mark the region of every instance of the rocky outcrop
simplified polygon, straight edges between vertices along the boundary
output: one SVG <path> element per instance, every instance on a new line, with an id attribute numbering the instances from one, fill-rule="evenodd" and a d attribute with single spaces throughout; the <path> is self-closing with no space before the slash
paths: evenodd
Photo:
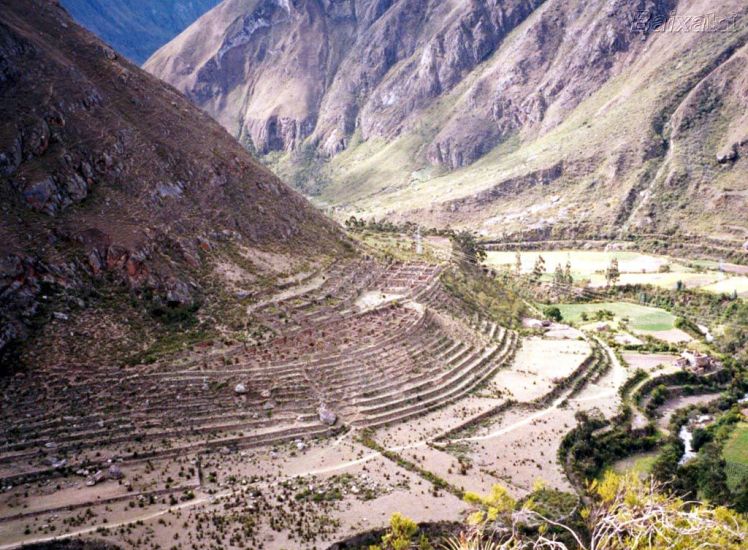
<path id="1" fill-rule="evenodd" d="M 231 136 L 176 92 L 128 62 L 76 25 L 55 2 L 11 0 L 4 2 L 0 22 L 0 205 L 3 212 L 0 222 L 0 352 L 27 332 L 30 319 L 38 313 L 41 296 L 65 289 L 87 290 L 96 281 L 144 292 L 165 307 L 189 306 L 203 293 L 195 274 L 205 266 L 206 253 L 232 242 L 306 258 L 335 249 L 341 243 L 337 227 L 255 161 Z"/>

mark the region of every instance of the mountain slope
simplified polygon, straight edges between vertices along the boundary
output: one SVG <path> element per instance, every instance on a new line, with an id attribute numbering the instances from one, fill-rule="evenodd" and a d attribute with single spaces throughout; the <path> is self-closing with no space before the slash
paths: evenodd
<path id="1" fill-rule="evenodd" d="M 521 231 L 549 235 L 670 232 L 712 234 L 740 245 L 748 234 L 748 223 L 734 220 L 747 206 L 745 143 L 748 133 L 744 112 L 746 5 L 739 0 L 565 1 L 456 2 L 348 0 L 341 2 L 305 1 L 294 5 L 268 0 L 227 0 L 153 55 L 144 68 L 175 85 L 299 188 L 351 213 L 420 220 L 428 224 L 469 226 L 494 236 Z M 700 124 L 676 131 L 681 112 L 696 109 Z M 691 93 L 700 88 L 711 90 L 705 104 Z M 685 157 L 677 142 L 688 139 L 690 151 Z"/>
<path id="2" fill-rule="evenodd" d="M 216 123 L 171 88 L 126 61 L 72 21 L 54 2 L 19 0 L 1 0 L 0 35 L 0 203 L 3 213 L 0 223 L 0 352 L 28 332 L 29 325 L 50 319 L 55 307 L 56 318 L 66 320 L 70 308 L 83 314 L 94 289 L 131 289 L 133 299 L 166 316 L 172 311 L 215 303 L 227 286 L 246 296 L 343 249 L 343 240 L 336 226 L 258 163 Z M 90 345 L 92 351 L 114 337 L 114 333 Z M 94 316 L 91 329 L 95 333 L 100 324 Z"/>
<path id="3" fill-rule="evenodd" d="M 119 0 L 115 2 L 103 0 L 61 0 L 61 3 L 76 21 L 110 44 L 118 51 L 137 64 L 141 64 L 155 51 L 173 38 L 211 8 L 218 4 L 220 0 Z"/>

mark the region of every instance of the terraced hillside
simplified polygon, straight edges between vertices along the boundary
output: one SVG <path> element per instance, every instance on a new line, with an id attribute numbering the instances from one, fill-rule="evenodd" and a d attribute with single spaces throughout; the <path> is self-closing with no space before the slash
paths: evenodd
<path id="1" fill-rule="evenodd" d="M 448 293 L 440 281 L 441 266 L 423 263 L 392 263 L 385 265 L 374 259 L 337 264 L 315 288 L 302 287 L 299 293 L 277 299 L 272 296 L 248 313 L 270 329 L 263 343 L 202 346 L 154 364 L 119 368 L 102 365 L 53 365 L 33 375 L 3 380 L 1 479 L 4 484 L 82 469 L 94 470 L 106 467 L 103 457 L 117 457 L 125 463 L 172 458 L 189 449 L 244 448 L 327 435 L 343 427 L 370 428 L 402 422 L 460 399 L 490 378 L 511 357 L 518 335 L 486 317 L 468 312 L 462 302 Z"/>

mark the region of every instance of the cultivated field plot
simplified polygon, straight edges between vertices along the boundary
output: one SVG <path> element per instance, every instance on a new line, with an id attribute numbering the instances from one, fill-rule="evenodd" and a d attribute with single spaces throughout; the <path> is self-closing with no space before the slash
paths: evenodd
<path id="1" fill-rule="evenodd" d="M 664 256 L 625 251 L 552 250 L 546 251 L 528 251 L 520 253 L 523 273 L 531 273 L 538 257 L 542 256 L 545 261 L 546 271 L 543 278 L 549 281 L 557 265 L 565 266 L 570 261 L 572 274 L 576 281 L 588 281 L 590 287 L 597 288 L 606 286 L 605 271 L 614 257 L 618 260 L 621 277 L 617 284 L 622 285 L 648 284 L 673 290 L 680 282 L 687 288 L 706 290 L 712 292 L 729 294 L 736 292 L 742 296 L 748 295 L 748 277 L 728 272 L 734 266 L 725 266 L 725 272 L 719 270 L 719 262 L 688 262 Z M 516 253 L 511 251 L 489 251 L 486 262 L 489 266 L 514 268 L 516 264 Z"/>
<path id="2" fill-rule="evenodd" d="M 674 354 L 652 353 L 623 352 L 623 359 L 632 370 L 641 369 L 650 374 L 654 372 L 663 373 L 674 372 L 679 369 L 673 365 L 679 356 Z"/>
<path id="3" fill-rule="evenodd" d="M 587 315 L 589 319 L 594 319 L 597 311 L 606 310 L 612 312 L 617 320 L 628 319 L 629 326 L 635 331 L 660 332 L 675 329 L 675 317 L 668 312 L 661 309 L 638 305 L 626 302 L 607 302 L 603 303 L 564 304 L 558 305 L 565 321 L 575 323 L 585 322 L 581 319 L 583 313 Z"/>
<path id="4" fill-rule="evenodd" d="M 733 276 L 702 287 L 702 289 L 717 293 L 731 294 L 735 292 L 742 297 L 748 296 L 748 277 L 742 276 Z"/>
<path id="5" fill-rule="evenodd" d="M 549 392 L 558 382 L 571 374 L 590 353 L 590 345 L 584 340 L 552 339 L 532 337 L 524 339 L 520 348 L 510 369 L 500 371 L 491 382 L 490 387 L 494 387 L 502 394 L 519 401 L 526 402 L 539 398 Z"/>
<path id="6" fill-rule="evenodd" d="M 612 465 L 612 469 L 619 474 L 624 474 L 631 472 L 638 474 L 642 478 L 649 476 L 653 466 L 658 456 L 658 452 L 649 452 L 645 453 L 636 454 L 616 462 Z"/>
<path id="7" fill-rule="evenodd" d="M 531 272 L 539 256 L 542 256 L 545 261 L 546 273 L 552 273 L 557 265 L 565 266 L 568 260 L 571 264 L 574 277 L 587 278 L 597 272 L 604 272 L 614 257 L 619 261 L 619 268 L 622 273 L 658 272 L 661 266 L 666 265 L 671 262 L 667 257 L 644 254 L 626 251 L 596 251 L 574 250 L 549 250 L 545 251 L 520 251 L 523 274 Z M 487 255 L 486 264 L 495 266 L 510 265 L 514 267 L 516 263 L 516 252 L 510 251 L 489 251 Z"/>
<path id="8" fill-rule="evenodd" d="M 725 469 L 727 476 L 727 481 L 732 491 L 736 489 L 744 479 L 748 478 L 748 423 L 744 422 L 737 425 L 725 445 L 723 451 L 723 456 L 727 464 Z"/>

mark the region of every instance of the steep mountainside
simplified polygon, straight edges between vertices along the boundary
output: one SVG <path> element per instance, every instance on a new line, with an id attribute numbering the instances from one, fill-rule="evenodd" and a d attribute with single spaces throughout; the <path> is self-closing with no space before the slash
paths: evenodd
<path id="1" fill-rule="evenodd" d="M 134 62 L 141 64 L 154 52 L 173 38 L 211 8 L 218 4 L 220 0 L 60 0 L 60 2 L 78 22 L 96 34 Z"/>
<path id="2" fill-rule="evenodd" d="M 225 0 L 147 61 L 144 68 L 175 85 L 298 187 L 345 212 L 471 226 L 489 235 L 529 230 L 555 236 L 626 231 L 638 233 L 671 232 L 710 234 L 742 244 L 748 234 L 748 222 L 739 214 L 748 208 L 746 90 L 746 45 L 748 9 L 743 0 L 591 0 L 432 1 L 428 0 L 307 0 L 293 3 L 274 0 Z"/>
<path id="3" fill-rule="evenodd" d="M 343 247 L 338 227 L 253 159 L 226 131 L 170 87 L 126 61 L 78 25 L 55 3 L 44 0 L 2 0 L 0 15 L 0 320 L 0 352 L 26 332 L 29 325 L 52 318 L 66 322 L 75 310 L 85 317 L 90 297 L 103 296 L 101 289 L 123 287 L 153 310 L 164 316 L 218 300 L 210 281 L 227 278 L 238 295 L 247 296 L 338 251 Z M 117 338 L 117 331 L 93 317 L 86 346 L 92 349 Z M 125 315 L 124 325 L 145 323 L 131 311 Z M 104 339 L 96 341 L 96 330 L 106 330 Z"/>

